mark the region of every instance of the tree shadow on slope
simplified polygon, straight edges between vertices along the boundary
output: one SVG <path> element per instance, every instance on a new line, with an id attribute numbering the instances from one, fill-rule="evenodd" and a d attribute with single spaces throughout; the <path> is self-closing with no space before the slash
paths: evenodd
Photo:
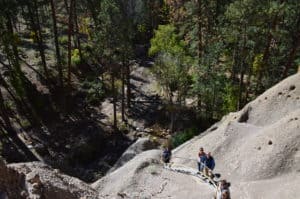
<path id="1" fill-rule="evenodd" d="M 163 100 L 157 95 L 149 95 L 138 89 L 135 85 L 131 85 L 131 87 L 133 91 L 133 99 L 131 102 L 130 117 L 134 120 L 138 120 L 143 121 L 145 126 L 149 126 L 159 123 L 157 124 L 165 125 L 166 118 L 160 116 L 164 116 L 164 114 L 162 114 L 162 109 L 164 105 Z"/>
<path id="2" fill-rule="evenodd" d="M 65 114 L 59 108 L 50 93 L 44 93 L 38 90 L 36 86 L 30 80 L 26 79 L 24 87 L 26 91 L 26 100 L 22 103 L 18 101 L 18 113 L 27 119 L 30 123 L 25 125 L 21 120 L 17 120 L 20 127 L 20 132 L 26 134 L 26 145 L 31 147 L 49 164 L 55 168 L 57 168 L 70 175 L 75 176 L 87 182 L 91 182 L 97 179 L 109 170 L 131 143 L 129 139 L 118 132 L 115 132 L 107 126 L 98 121 L 105 116 L 95 110 L 84 101 L 85 93 L 78 92 L 74 91 L 74 94 L 69 96 L 69 106 L 73 108 Z M 11 157 L 11 153 L 4 153 L 5 159 L 9 162 L 19 162 L 28 161 L 18 149 Z"/>
<path id="3" fill-rule="evenodd" d="M 142 121 L 145 127 L 159 126 L 166 129 L 170 129 L 171 112 L 170 112 L 168 103 L 159 96 L 157 95 L 148 95 L 141 91 L 132 84 L 132 88 L 134 91 L 134 99 L 132 102 L 131 114 L 130 117 L 134 120 Z M 176 109 L 174 115 L 175 131 L 181 131 L 188 128 L 195 127 L 200 131 L 205 129 L 209 127 L 212 122 L 211 121 L 207 121 L 201 118 L 197 117 L 197 113 L 195 112 L 194 108 L 187 107 L 182 105 L 176 105 L 175 108 Z"/>
<path id="4" fill-rule="evenodd" d="M 6 161 L 9 162 L 16 162 L 20 161 L 24 162 L 29 160 L 24 152 L 13 140 L 3 129 L 0 129 L 0 156 L 5 157 Z"/>

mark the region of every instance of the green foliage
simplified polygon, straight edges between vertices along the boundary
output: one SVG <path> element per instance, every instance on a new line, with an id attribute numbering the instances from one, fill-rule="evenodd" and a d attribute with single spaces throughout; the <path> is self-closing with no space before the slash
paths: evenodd
<path id="1" fill-rule="evenodd" d="M 87 78 L 82 84 L 82 88 L 87 92 L 87 96 L 86 98 L 87 102 L 91 104 L 95 104 L 95 105 L 99 103 L 104 97 L 105 91 L 104 93 L 103 83 L 97 79 L 88 80 Z"/>
<path id="2" fill-rule="evenodd" d="M 123 3 L 117 0 L 102 0 L 101 3 L 101 11 L 98 15 L 97 20 L 97 31 L 93 33 L 93 37 L 95 44 L 96 56 L 99 57 L 99 56 L 104 60 L 106 64 L 117 63 L 128 60 L 132 56 L 133 52 L 133 47 L 132 40 L 133 36 L 132 31 L 132 24 L 129 17 L 127 15 L 126 10 Z"/>
<path id="3" fill-rule="evenodd" d="M 152 56 L 162 53 L 167 53 L 172 55 L 176 55 L 178 54 L 180 55 L 185 53 L 184 47 L 185 48 L 184 42 L 178 38 L 180 37 L 176 34 L 176 30 L 175 26 L 174 26 L 170 24 L 166 25 L 160 25 L 156 31 L 155 30 L 155 35 L 151 40 L 151 47 L 149 50 L 149 55 Z"/>
<path id="4" fill-rule="evenodd" d="M 58 40 L 61 45 L 67 45 L 68 41 L 68 36 L 65 35 L 60 37 L 59 36 Z"/>
<path id="5" fill-rule="evenodd" d="M 33 43 L 36 43 L 37 41 L 37 36 L 34 31 L 30 31 L 30 38 L 32 39 Z"/>
<path id="6" fill-rule="evenodd" d="M 124 122 L 119 122 L 118 127 L 119 131 L 123 133 L 125 133 L 129 131 L 129 129 L 128 125 Z"/>
<path id="7" fill-rule="evenodd" d="M 174 92 L 178 92 L 178 98 L 182 97 L 186 94 L 190 84 L 191 80 L 191 76 L 189 74 L 189 70 L 191 65 L 191 59 L 185 52 L 184 46 L 184 42 L 180 40 L 178 36 L 175 31 L 175 27 L 171 25 L 161 25 L 155 33 L 155 35 L 151 40 L 151 47 L 149 50 L 149 55 L 156 55 L 155 64 L 152 70 L 153 73 L 157 78 L 161 85 L 166 96 L 170 98 Z"/>
<path id="8" fill-rule="evenodd" d="M 20 72 L 17 72 L 13 73 L 10 79 L 11 85 L 12 85 L 14 89 L 17 94 L 17 96 L 21 98 L 25 96 L 25 91 L 24 78 L 24 74 Z"/>
<path id="9" fill-rule="evenodd" d="M 198 134 L 198 132 L 196 128 L 190 128 L 188 129 L 187 129 L 181 132 L 176 133 L 173 137 L 172 135 L 171 141 L 172 147 L 175 148 L 189 140 Z"/>
<path id="10" fill-rule="evenodd" d="M 79 65 L 81 61 L 79 53 L 79 49 L 76 49 L 72 50 L 71 60 L 72 64 L 78 65 L 78 63 Z"/>
<path id="11" fill-rule="evenodd" d="M 143 33 L 144 33 L 148 30 L 147 29 L 145 24 L 138 24 L 137 27 L 138 32 Z"/>
<path id="12" fill-rule="evenodd" d="M 252 66 L 254 74 L 258 74 L 259 72 L 260 70 L 261 72 L 263 65 L 262 67 L 263 61 L 262 63 L 263 59 L 263 54 L 259 54 L 254 57 L 253 66 Z"/>
<path id="13" fill-rule="evenodd" d="M 238 97 L 237 99 L 238 88 L 235 86 L 230 84 L 226 84 L 224 89 L 224 93 L 222 97 L 223 97 L 223 105 L 222 109 L 224 114 L 228 114 L 227 113 L 236 111 L 237 109 Z"/>
<path id="14" fill-rule="evenodd" d="M 168 96 L 172 95 L 173 92 L 178 91 L 181 93 L 189 86 L 190 80 L 190 76 L 188 75 L 188 71 L 189 65 L 187 65 L 185 57 L 181 56 L 175 57 L 169 54 L 162 54 L 157 57 L 157 58 L 155 62 L 155 66 L 151 70 L 155 75 L 163 88 L 163 89 Z"/>
<path id="15" fill-rule="evenodd" d="M 79 28 L 80 33 L 85 34 L 87 35 L 89 40 L 90 40 L 91 32 L 92 31 L 90 27 L 91 23 L 91 19 L 88 17 L 83 17 L 80 19 Z"/>

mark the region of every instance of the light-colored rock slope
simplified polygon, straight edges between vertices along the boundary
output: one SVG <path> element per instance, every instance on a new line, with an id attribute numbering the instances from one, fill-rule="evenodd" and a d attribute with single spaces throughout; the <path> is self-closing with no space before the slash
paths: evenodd
<path id="1" fill-rule="evenodd" d="M 50 199 L 98 199 L 96 190 L 94 190 L 87 184 L 78 179 L 64 174 L 59 171 L 52 168 L 42 163 L 38 162 L 32 162 L 30 163 L 26 163 L 10 164 L 9 167 L 11 169 L 17 170 L 20 174 L 25 176 L 23 183 L 24 187 L 23 192 L 27 192 L 27 199 L 37 199 L 41 198 Z M 18 197 L 13 197 L 8 199 L 22 199 L 21 195 Z"/>
<path id="2" fill-rule="evenodd" d="M 174 150 L 174 156 L 196 159 L 199 147 L 203 146 L 206 151 L 211 151 L 216 161 L 216 167 L 215 171 L 222 174 L 222 178 L 226 178 L 232 184 L 231 188 L 232 198 L 259 199 L 257 198 L 269 199 L 280 198 L 293 199 L 300 198 L 299 192 L 300 188 L 300 99 L 300 74 L 296 74 L 278 84 L 244 107 L 241 111 L 227 115 L 219 122 L 202 134 Z M 150 151 L 140 154 L 123 166 L 92 185 L 105 198 L 148 198 L 212 198 L 213 190 L 193 177 L 164 170 L 159 163 L 159 151 Z M 174 163 L 197 168 L 194 160 L 188 160 L 173 158 Z"/>
<path id="3" fill-rule="evenodd" d="M 156 143 L 155 143 L 148 138 L 140 138 L 130 146 L 122 155 L 119 159 L 109 171 L 108 173 L 115 171 L 117 169 L 128 162 L 128 161 L 132 159 L 137 155 L 145 151 L 158 148 L 158 144 Z"/>
<path id="4" fill-rule="evenodd" d="M 206 151 L 211 151 L 216 161 L 216 167 L 215 172 L 221 173 L 222 177 L 231 182 L 231 194 L 234 199 L 300 199 L 300 105 L 300 73 L 290 77 L 272 88 L 244 107 L 241 111 L 227 115 L 222 120 L 200 135 L 173 150 L 173 157 L 174 165 L 196 168 L 197 153 L 200 146 L 204 147 Z M 25 198 L 28 193 L 28 198 L 65 199 L 101 198 L 108 199 L 118 198 L 157 199 L 212 199 L 214 192 L 213 188 L 202 182 L 195 177 L 166 170 L 160 162 L 160 150 L 150 150 L 140 153 L 144 147 L 145 142 L 142 140 L 132 145 L 121 159 L 115 170 L 93 184 L 89 185 L 77 179 L 63 174 L 42 163 L 26 163 L 6 165 L 0 160 L 0 198 L 7 196 L 13 199 Z M 182 157 L 188 159 L 180 159 L 175 157 Z M 132 155 L 137 154 L 132 160 Z M 128 160 L 127 164 L 123 163 Z"/>
<path id="5" fill-rule="evenodd" d="M 93 188 L 99 191 L 99 198 L 134 198 L 138 199 L 155 198 L 191 198 L 189 199 L 198 198 L 201 194 L 202 198 L 212 198 L 214 190 L 208 186 L 204 186 L 197 178 L 188 176 L 184 174 L 176 173 L 163 169 L 163 168 L 159 160 L 160 154 L 160 150 L 152 150 L 141 153 L 122 167 L 103 178 L 92 185 Z"/>

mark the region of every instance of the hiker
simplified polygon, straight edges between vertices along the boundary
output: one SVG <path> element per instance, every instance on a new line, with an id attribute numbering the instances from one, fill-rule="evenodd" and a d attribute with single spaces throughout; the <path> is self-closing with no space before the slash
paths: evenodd
<path id="1" fill-rule="evenodd" d="M 222 191 L 222 194 L 221 199 L 230 199 L 230 197 L 229 190 L 225 189 L 227 190 Z"/>
<path id="2" fill-rule="evenodd" d="M 206 158 L 204 164 L 205 166 L 204 171 L 204 175 L 205 175 L 212 178 L 213 177 L 213 173 L 212 172 L 215 166 L 215 162 L 213 156 L 212 158 L 210 151 L 208 154 L 207 152 Z"/>
<path id="3" fill-rule="evenodd" d="M 224 197 L 228 197 L 229 196 L 230 198 L 229 186 L 231 185 L 225 180 L 221 180 L 218 184 L 216 195 L 216 197 L 214 198 L 219 199 L 224 199 Z M 223 194 L 225 191 L 229 193 L 225 193 L 226 196 L 223 197 Z"/>
<path id="4" fill-rule="evenodd" d="M 203 172 L 205 160 L 206 160 L 206 155 L 204 151 L 203 147 L 200 147 L 198 155 L 198 163 L 197 161 L 198 165 L 198 170 L 199 172 Z"/>
<path id="5" fill-rule="evenodd" d="M 165 164 L 166 167 L 170 161 L 172 154 L 170 147 L 165 146 L 163 149 L 162 156 L 162 160 Z"/>

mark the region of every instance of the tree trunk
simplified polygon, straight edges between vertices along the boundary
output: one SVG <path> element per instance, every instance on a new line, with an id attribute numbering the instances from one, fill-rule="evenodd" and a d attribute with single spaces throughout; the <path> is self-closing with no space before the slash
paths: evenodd
<path id="1" fill-rule="evenodd" d="M 244 81 L 244 77 L 246 69 L 246 64 L 247 52 L 246 48 L 247 36 L 247 29 L 246 24 L 244 27 L 243 40 L 242 57 L 241 55 L 242 61 L 241 59 L 240 75 L 239 86 L 238 101 L 237 110 L 240 110 L 242 108 L 243 104 L 243 99 Z"/>
<path id="2" fill-rule="evenodd" d="M 116 96 L 115 81 L 115 76 L 114 72 L 111 72 L 111 85 L 112 89 L 113 101 L 113 126 L 114 130 L 117 130 L 117 116 L 116 111 L 117 113 L 116 108 Z M 112 68 L 111 70 L 113 70 Z"/>
<path id="3" fill-rule="evenodd" d="M 14 79 L 18 79 L 21 81 L 22 87 L 21 89 L 24 91 L 24 75 L 21 69 L 21 67 L 19 61 L 19 56 L 18 49 L 16 43 L 14 39 L 8 42 L 10 43 L 5 44 L 5 49 L 8 59 L 9 62 L 11 62 L 12 68 L 12 76 L 10 76 Z M 7 18 L 7 24 L 6 24 L 8 32 L 12 34 L 10 35 L 14 35 L 14 31 L 12 23 L 10 16 L 6 16 Z M 23 98 L 25 96 L 20 96 L 20 93 L 18 93 L 19 97 Z M 12 50 L 10 47 L 11 44 Z"/>
<path id="4" fill-rule="evenodd" d="M 14 40 L 12 42 L 11 40 L 12 52 L 13 55 L 11 57 L 13 64 L 12 62 L 14 69 L 15 67 L 15 71 L 19 74 L 18 75 L 22 77 L 22 73 L 19 61 L 19 55 L 18 51 L 17 46 Z M 9 32 L 13 35 L 14 35 L 14 31 L 10 16 L 7 16 L 7 27 Z M 8 52 L 6 53 L 10 54 L 12 53 Z"/>
<path id="5" fill-rule="evenodd" d="M 71 43 L 73 32 L 73 10 L 74 6 L 73 5 L 74 1 L 72 0 L 70 0 L 69 18 L 68 27 L 68 86 L 69 92 L 71 89 L 71 61 L 72 51 L 71 47 L 72 49 Z"/>
<path id="6" fill-rule="evenodd" d="M 295 59 L 295 57 L 297 53 L 297 51 L 300 46 L 300 28 L 299 30 L 300 24 L 300 18 L 298 15 L 298 19 L 296 24 L 297 30 L 293 38 L 292 46 L 288 56 L 287 61 L 285 65 L 284 70 L 282 74 L 282 79 L 286 78 L 291 67 Z"/>
<path id="7" fill-rule="evenodd" d="M 173 134 L 175 129 L 175 124 L 174 126 L 175 118 L 175 112 L 174 107 L 175 107 L 173 103 L 173 96 L 172 91 L 169 96 L 170 113 L 170 130 L 171 134 Z"/>
<path id="8" fill-rule="evenodd" d="M 38 46 L 41 58 L 42 64 L 47 81 L 49 81 L 49 74 L 47 66 L 45 52 L 43 38 L 42 32 L 40 24 L 39 16 L 39 12 L 37 4 L 37 2 L 36 0 L 34 1 L 35 15 L 36 24 L 33 20 L 32 24 L 33 23 L 35 27 L 35 31 L 38 44 Z"/>
<path id="9" fill-rule="evenodd" d="M 4 103 L 4 100 L 1 89 L 0 90 L 0 115 L 2 118 L 5 124 L 6 129 L 12 129 L 11 123 L 8 115 L 9 115 Z"/>
<path id="10" fill-rule="evenodd" d="M 131 91 L 130 76 L 130 66 L 128 62 L 126 65 L 126 75 L 127 91 L 127 108 L 129 112 L 131 105 Z"/>
<path id="11" fill-rule="evenodd" d="M 64 0 L 64 5 L 67 13 L 69 16 L 69 7 L 68 0 Z"/>
<path id="12" fill-rule="evenodd" d="M 243 95 L 244 79 L 244 70 L 242 70 L 240 76 L 239 88 L 238 99 L 238 103 L 237 110 L 240 110 L 242 108 L 243 104 Z"/>
<path id="13" fill-rule="evenodd" d="M 96 24 L 98 20 L 97 19 L 97 15 L 98 15 L 96 6 L 95 5 L 92 1 L 93 0 L 87 0 L 87 6 L 92 16 L 92 18 L 95 24 Z"/>
<path id="14" fill-rule="evenodd" d="M 293 42 L 293 46 L 289 53 L 286 64 L 285 65 L 284 70 L 282 74 L 282 79 L 286 78 L 291 67 L 295 59 L 296 54 L 298 49 L 300 45 L 300 32 L 299 32 L 296 40 Z"/>
<path id="15" fill-rule="evenodd" d="M 125 122 L 125 63 L 123 60 L 122 71 L 121 69 L 122 83 L 122 89 L 121 104 L 121 109 L 122 121 Z"/>
<path id="16" fill-rule="evenodd" d="M 268 69 L 269 68 L 268 65 L 270 54 L 270 50 L 273 38 L 273 36 L 272 32 L 274 32 L 279 21 L 279 11 L 275 16 L 271 24 L 271 26 L 268 33 L 267 38 L 267 44 L 263 53 L 262 65 L 261 68 L 258 73 L 257 83 L 256 94 L 260 93 L 262 89 L 263 85 L 262 84 L 262 79 L 264 72 L 266 72 Z M 280 2 L 281 4 L 285 2 L 285 0 L 281 0 Z"/>
<path id="17" fill-rule="evenodd" d="M 216 98 L 217 92 L 216 91 L 216 87 L 214 83 L 213 88 L 213 93 L 212 106 L 210 118 L 213 119 L 214 117 L 215 108 Z"/>
<path id="18" fill-rule="evenodd" d="M 235 46 L 233 51 L 232 62 L 231 71 L 230 78 L 233 85 L 235 83 L 236 73 L 235 66 L 236 68 L 236 58 L 237 52 L 236 52 L 237 50 Z"/>
<path id="19" fill-rule="evenodd" d="M 245 86 L 246 90 L 245 91 L 245 103 L 249 102 L 248 101 L 249 96 L 250 92 L 251 85 L 251 81 L 252 71 L 250 66 L 248 69 L 248 71 L 247 80 Z"/>
<path id="20" fill-rule="evenodd" d="M 199 41 L 198 46 L 198 54 L 199 64 L 200 66 L 200 62 L 202 55 L 202 0 L 198 0 L 198 20 L 197 18 L 198 22 L 198 43 Z"/>
<path id="21" fill-rule="evenodd" d="M 199 113 L 201 114 L 202 108 L 202 101 L 200 92 L 197 92 L 197 108 Z"/>
<path id="22" fill-rule="evenodd" d="M 76 0 L 74 0 L 74 12 L 73 10 L 74 14 L 75 30 L 75 31 L 77 46 L 79 52 L 80 60 L 82 61 L 83 59 L 81 45 L 79 30 L 78 20 L 77 13 L 77 9 Z"/>
<path id="23" fill-rule="evenodd" d="M 198 64 L 200 68 L 202 57 L 202 20 L 201 22 L 202 18 L 202 0 L 198 0 L 197 4 L 198 6 L 198 16 L 197 20 L 198 26 L 198 53 L 197 51 L 198 55 Z M 201 103 L 201 94 L 198 94 L 198 109 L 201 113 L 202 106 L 201 108 L 202 101 Z"/>
<path id="24" fill-rule="evenodd" d="M 37 158 L 31 152 L 27 147 L 18 137 L 16 132 L 12 126 L 8 115 L 9 115 L 4 103 L 4 99 L 0 88 L 0 115 L 2 118 L 4 122 L 4 129 L 8 132 L 8 136 L 13 140 L 14 144 L 15 144 L 24 152 L 28 159 L 29 160 L 33 161 L 35 160 L 36 162 Z"/>
<path id="25" fill-rule="evenodd" d="M 59 73 L 59 84 L 62 91 L 63 88 L 63 74 L 62 63 L 61 58 L 59 45 L 58 38 L 57 24 L 56 15 L 56 10 L 54 2 L 54 0 L 50 0 L 51 8 L 52 17 L 53 23 L 53 30 L 54 36 L 55 48 L 57 63 L 57 69 Z"/>

